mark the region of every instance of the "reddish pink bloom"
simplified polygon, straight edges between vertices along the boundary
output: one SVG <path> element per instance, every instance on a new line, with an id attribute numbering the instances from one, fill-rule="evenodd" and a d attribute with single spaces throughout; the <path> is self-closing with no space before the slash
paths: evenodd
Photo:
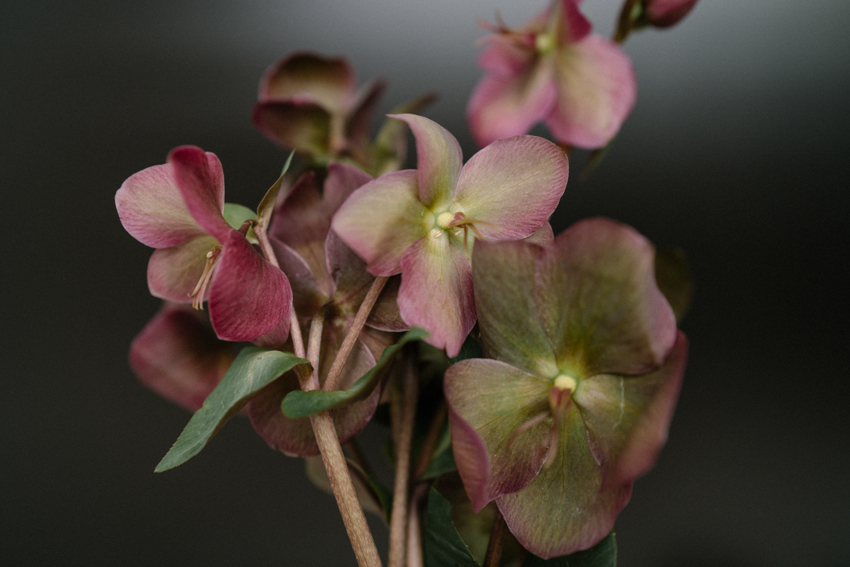
<path id="1" fill-rule="evenodd" d="M 645 17 L 648 23 L 653 26 L 663 28 L 673 26 L 686 16 L 695 5 L 698 0 L 644 0 Z"/>

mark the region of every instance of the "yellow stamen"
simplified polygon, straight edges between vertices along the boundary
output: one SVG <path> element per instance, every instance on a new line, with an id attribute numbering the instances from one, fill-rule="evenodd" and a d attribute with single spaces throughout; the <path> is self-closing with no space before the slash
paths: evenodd
<path id="1" fill-rule="evenodd" d="M 216 246 L 206 254 L 206 261 L 204 269 L 200 278 L 194 289 L 190 295 L 193 299 L 192 303 L 193 309 L 202 310 L 206 290 L 212 277 L 215 265 L 220 255 L 222 247 Z"/>
<path id="2" fill-rule="evenodd" d="M 576 380 L 572 377 L 565 374 L 561 374 L 555 378 L 554 382 L 554 386 L 562 390 L 566 390 L 575 391 L 577 384 Z"/>

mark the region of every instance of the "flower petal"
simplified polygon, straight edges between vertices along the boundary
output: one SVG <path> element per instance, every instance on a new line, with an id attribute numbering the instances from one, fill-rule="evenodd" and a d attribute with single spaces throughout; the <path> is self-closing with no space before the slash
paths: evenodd
<path id="1" fill-rule="evenodd" d="M 168 248 L 204 234 L 203 230 L 192 217 L 181 195 L 174 178 L 172 165 L 164 164 L 147 168 L 129 177 L 115 194 L 115 202 L 119 217 L 124 228 L 135 238 L 144 244 L 156 248 Z"/>
<path id="2" fill-rule="evenodd" d="M 281 269 L 287 277 L 290 283 L 293 295 L 293 306 L 299 317 L 312 317 L 329 298 L 333 288 L 329 277 L 324 277 L 320 273 L 321 281 L 314 274 L 309 263 L 295 251 L 275 238 L 271 238 L 270 242 Z"/>
<path id="3" fill-rule="evenodd" d="M 603 489 L 600 470 L 588 446 L 587 433 L 579 411 L 573 406 L 568 411 L 559 428 L 559 444 L 552 462 L 545 465 L 538 476 L 525 488 L 517 493 L 501 496 L 496 502 L 510 530 L 524 548 L 544 559 L 565 555 L 591 547 L 605 537 L 611 530 L 617 515 L 630 499 L 632 484 L 628 483 Z"/>
<path id="4" fill-rule="evenodd" d="M 522 241 L 511 241 L 495 243 L 481 241 L 475 245 L 473 259 L 473 280 L 482 347 L 487 356 L 503 361 L 527 372 L 548 378 L 554 377 L 559 371 L 552 348 L 539 320 L 533 293 L 535 282 L 535 265 L 542 252 L 541 247 Z"/>
<path id="5" fill-rule="evenodd" d="M 631 61 L 616 43 L 597 35 L 592 35 L 579 42 L 558 49 L 554 55 L 556 70 L 557 100 L 556 107 L 545 121 L 555 138 L 561 142 L 583 148 L 600 148 L 605 146 L 617 133 L 634 105 L 637 87 Z"/>
<path id="6" fill-rule="evenodd" d="M 171 151 L 167 160 L 172 166 L 175 181 L 190 213 L 198 224 L 207 232 L 223 242 L 231 228 L 225 220 L 222 213 L 224 208 L 224 178 L 221 164 L 216 155 L 194 146 L 181 146 Z"/>
<path id="7" fill-rule="evenodd" d="M 476 513 L 493 499 L 525 488 L 539 472 L 547 453 L 552 419 L 548 416 L 537 423 L 530 421 L 549 413 L 548 396 L 550 382 L 498 361 L 486 359 L 468 359 L 451 366 L 445 374 L 444 389 L 449 408 L 453 450 L 459 472 Z"/>
<path id="8" fill-rule="evenodd" d="M 448 237 L 443 233 L 439 238 L 425 237 L 410 246 L 402 258 L 402 280 L 398 298 L 399 310 L 404 321 L 410 325 L 422 328 L 430 333 L 427 342 L 438 348 L 444 348 L 450 357 L 457 356 L 466 337 L 472 329 L 476 320 L 471 267 L 463 253 L 449 243 Z"/>
<path id="9" fill-rule="evenodd" d="M 369 271 L 375 275 L 392 275 L 400 272 L 402 255 L 408 247 L 426 234 L 426 228 L 422 221 L 424 215 L 427 211 L 418 198 L 417 171 L 405 170 L 384 175 L 369 182 L 353 192 L 333 217 L 332 228 L 352 250 L 367 262 Z"/>
<path id="10" fill-rule="evenodd" d="M 307 102 L 271 101 L 256 103 L 252 112 L 252 122 L 268 139 L 277 144 L 313 156 L 324 156 L 329 153 L 331 122 L 330 114 L 324 109 L 316 104 Z"/>
<path id="11" fill-rule="evenodd" d="M 231 341 L 249 341 L 274 330 L 285 317 L 288 321 L 292 297 L 290 285 L 285 275 L 277 268 L 266 262 L 239 231 L 230 229 L 230 233 L 223 243 L 223 248 L 210 285 L 209 311 L 213 327 L 220 338 Z"/>
<path id="12" fill-rule="evenodd" d="M 297 52 L 289 55 L 267 69 L 261 80 L 259 96 L 260 101 L 287 99 L 305 99 L 316 102 L 330 113 L 344 114 L 348 112 L 356 90 L 356 79 L 353 71 L 344 58 L 327 58 L 313 53 Z"/>
<path id="13" fill-rule="evenodd" d="M 515 78 L 531 65 L 536 56 L 536 52 L 532 45 L 519 45 L 512 36 L 500 34 L 493 34 L 483 39 L 490 45 L 478 57 L 478 65 L 489 74 L 499 78 L 506 79 Z"/>
<path id="14" fill-rule="evenodd" d="M 560 0 L 560 8 L 557 12 L 553 12 L 553 16 L 558 17 L 556 24 L 557 43 L 560 45 L 577 42 L 585 38 L 590 34 L 592 27 L 590 22 L 578 9 L 579 0 Z"/>
<path id="15" fill-rule="evenodd" d="M 413 132 L 416 141 L 419 201 L 434 212 L 440 212 L 448 209 L 452 201 L 462 166 L 462 152 L 457 140 L 444 128 L 432 120 L 413 114 L 388 115 L 406 122 Z"/>
<path id="16" fill-rule="evenodd" d="M 695 5 L 697 0 L 649 0 L 646 4 L 646 14 L 647 18 L 652 25 L 661 28 L 669 27 L 677 23 L 686 16 Z"/>
<path id="17" fill-rule="evenodd" d="M 330 227 L 330 215 L 325 213 L 322 206 L 322 200 L 315 172 L 309 171 L 300 176 L 291 190 L 282 201 L 277 204 L 274 212 L 269 230 L 269 235 L 277 238 L 285 244 L 297 250 L 306 243 L 312 241 L 323 241 Z"/>
<path id="18" fill-rule="evenodd" d="M 474 155 L 464 167 L 460 177 L 453 207 L 463 211 L 467 217 L 484 222 L 474 225 L 485 238 L 501 240 L 525 238 L 538 230 L 554 211 L 566 187 L 569 167 L 567 157 L 559 147 L 542 138 L 531 136 L 519 136 L 495 141 Z"/>
<path id="19" fill-rule="evenodd" d="M 632 228 L 607 219 L 595 218 L 577 223 L 559 235 L 551 247 L 545 249 L 537 265 L 535 297 L 541 323 L 552 343 L 561 370 L 575 372 L 577 377 L 601 374 L 636 375 L 655 369 L 665 360 L 676 338 L 676 325 L 672 310 L 656 286 L 654 274 L 654 248 L 646 239 Z"/>
<path id="20" fill-rule="evenodd" d="M 373 115 L 378 102 L 386 87 L 384 81 L 374 81 L 362 88 L 353 102 L 349 120 L 346 126 L 346 136 L 352 145 L 351 150 L 356 153 L 360 150 L 368 150 Z M 357 157 L 369 158 L 365 154 Z"/>
<path id="21" fill-rule="evenodd" d="M 537 231 L 523 240 L 526 242 L 536 244 L 543 247 L 550 245 L 554 240 L 554 233 L 551 225 L 549 222 L 545 222 Z"/>
<path id="22" fill-rule="evenodd" d="M 598 375 L 581 381 L 573 396 L 581 412 L 588 431 L 590 446 L 597 461 L 603 469 L 605 486 L 615 486 L 630 481 L 646 473 L 653 466 L 662 447 L 666 443 L 668 429 L 678 397 L 687 356 L 687 340 L 681 331 L 668 359 L 658 370 L 641 376 L 627 377 L 608 375 Z"/>
<path id="23" fill-rule="evenodd" d="M 323 186 L 323 209 L 329 220 L 355 190 L 373 179 L 370 175 L 353 166 L 342 163 L 330 163 L 327 168 L 328 173 Z"/>
<path id="24" fill-rule="evenodd" d="M 208 395 L 221 380 L 236 356 L 230 344 L 218 340 L 209 325 L 202 321 L 197 312 L 188 307 L 167 304 L 144 328 L 132 341 L 129 355 L 130 365 L 141 382 L 161 396 L 191 411 L 199 409 Z"/>
<path id="25" fill-rule="evenodd" d="M 150 293 L 157 297 L 179 303 L 185 303 L 193 301 L 191 295 L 203 272 L 206 262 L 206 254 L 220 244 L 213 236 L 204 235 L 172 247 L 155 250 L 148 262 L 147 277 Z"/>

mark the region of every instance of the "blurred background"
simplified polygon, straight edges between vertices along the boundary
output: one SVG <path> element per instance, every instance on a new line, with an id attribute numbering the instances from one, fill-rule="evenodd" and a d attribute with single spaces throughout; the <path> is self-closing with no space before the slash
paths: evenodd
<path id="1" fill-rule="evenodd" d="M 293 49 L 348 56 L 362 81 L 382 76 L 390 83 L 381 111 L 431 90 L 441 99 L 424 113 L 456 134 L 468 158 L 475 150 L 464 120 L 465 102 L 479 76 L 474 41 L 485 33 L 475 24 L 499 11 L 510 25 L 520 25 L 544 7 L 546 1 L 474 0 L 251 0 L 33 1 L 0 3 L 0 182 L 4 222 L 0 362 L 0 565 L 355 565 L 334 501 L 306 481 L 302 462 L 271 451 L 245 420 L 234 420 L 192 462 L 161 475 L 152 471 L 191 416 L 140 386 L 125 358 L 130 341 L 160 306 L 147 292 L 145 272 L 150 251 L 123 231 L 114 208 L 113 194 L 128 175 L 163 161 L 171 147 L 189 143 L 217 153 L 224 165 L 228 200 L 254 206 L 276 177 L 286 156 L 251 127 L 249 116 L 262 70 Z M 681 246 L 690 258 L 696 282 L 695 304 L 681 325 L 691 340 L 690 361 L 670 440 L 655 469 L 636 483 L 633 499 L 617 522 L 621 567 L 850 565 L 850 461 L 848 292 L 850 79 L 850 4 L 844 0 L 702 0 L 688 18 L 669 32 L 643 31 L 626 42 L 640 81 L 637 106 L 599 169 L 583 184 L 576 166 L 554 222 L 557 231 L 585 216 L 606 215 L 631 224 L 661 246 Z M 610 34 L 620 3 L 612 0 L 586 0 L 582 5 L 600 33 Z M 380 548 L 386 543 L 386 530 L 374 521 Z"/>

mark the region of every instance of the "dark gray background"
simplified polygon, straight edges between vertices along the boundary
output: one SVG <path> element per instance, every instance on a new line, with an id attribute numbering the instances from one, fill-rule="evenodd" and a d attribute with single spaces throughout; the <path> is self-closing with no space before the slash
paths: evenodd
<path id="1" fill-rule="evenodd" d="M 510 24 L 520 24 L 544 6 L 543 0 L 518 3 L 507 0 L 211 1 L 172 0 L 142 2 L 3 2 L 0 8 L 0 178 L 4 224 L 0 404 L 0 565 L 354 565 L 333 501 L 304 481 L 301 462 L 270 451 L 243 419 L 230 424 L 197 459 L 163 475 L 151 473 L 190 416 L 138 385 L 125 362 L 129 342 L 160 305 L 147 294 L 144 273 L 150 251 L 124 232 L 114 211 L 113 194 L 128 175 L 162 161 L 173 146 L 190 142 L 217 153 L 224 164 L 229 200 L 254 205 L 276 176 L 284 156 L 253 129 L 248 118 L 263 69 L 289 50 L 308 49 L 350 57 L 362 81 L 381 76 L 391 84 L 381 110 L 434 89 L 443 97 L 426 113 L 456 133 L 468 157 L 475 152 L 464 123 L 464 103 L 480 74 L 475 65 L 476 21 L 499 9 Z M 639 77 L 639 102 L 600 170 L 582 185 L 575 169 L 555 222 L 557 229 L 585 216 L 604 214 L 630 223 L 659 244 L 686 248 L 698 283 L 695 303 L 683 326 L 691 341 L 691 358 L 670 440 L 655 470 L 636 484 L 634 497 L 617 522 L 622 567 L 850 565 L 850 526 L 847 294 L 850 205 L 846 140 L 850 125 L 850 4 L 843 0 L 702 0 L 686 21 L 666 33 L 648 31 L 626 43 Z M 610 33 L 618 2 L 586 0 L 584 5 L 600 31 Z M 379 546 L 387 538 L 378 525 Z"/>

